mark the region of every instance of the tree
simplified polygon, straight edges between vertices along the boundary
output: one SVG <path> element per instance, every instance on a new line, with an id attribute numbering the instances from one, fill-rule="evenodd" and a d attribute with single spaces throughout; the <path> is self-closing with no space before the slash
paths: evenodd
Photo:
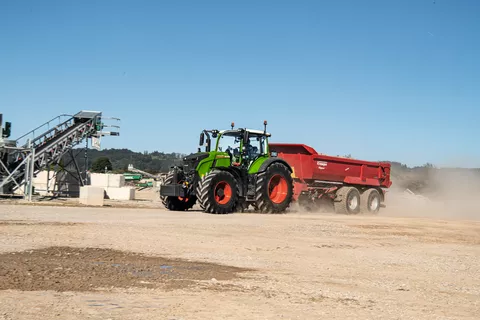
<path id="1" fill-rule="evenodd" d="M 98 173 L 105 172 L 105 168 L 111 171 L 113 167 L 111 162 L 109 158 L 104 156 L 96 159 L 92 164 L 92 172 L 94 172 Z"/>
<path id="2" fill-rule="evenodd" d="M 424 168 L 431 169 L 435 169 L 435 166 L 434 165 L 430 163 L 427 163 L 423 165 Z"/>

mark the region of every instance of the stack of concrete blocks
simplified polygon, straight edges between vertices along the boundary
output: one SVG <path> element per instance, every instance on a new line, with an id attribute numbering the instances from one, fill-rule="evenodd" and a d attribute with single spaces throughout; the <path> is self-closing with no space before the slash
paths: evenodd
<path id="1" fill-rule="evenodd" d="M 48 172 L 50 171 L 44 170 L 46 171 L 40 171 L 33 180 L 33 185 L 35 188 L 35 192 L 37 192 L 41 195 L 44 196 L 48 195 L 47 192 L 47 185 L 50 194 L 54 189 L 56 182 L 55 176 L 55 172 L 53 171 Z M 48 181 L 48 186 L 47 184 Z"/>
<path id="2" fill-rule="evenodd" d="M 121 174 L 110 174 L 92 173 L 90 177 L 91 181 L 91 186 L 103 188 L 106 194 L 107 199 L 118 200 L 131 200 L 135 199 L 135 188 L 131 187 L 125 186 L 125 177 Z"/>
<path id="3" fill-rule="evenodd" d="M 80 182 L 73 176 L 65 171 L 57 172 L 57 174 L 53 171 L 44 170 L 37 173 L 33 180 L 33 185 L 35 189 L 35 193 L 37 193 L 42 196 L 47 196 L 52 195 L 53 191 L 60 194 L 71 197 L 78 197 L 80 192 Z"/>

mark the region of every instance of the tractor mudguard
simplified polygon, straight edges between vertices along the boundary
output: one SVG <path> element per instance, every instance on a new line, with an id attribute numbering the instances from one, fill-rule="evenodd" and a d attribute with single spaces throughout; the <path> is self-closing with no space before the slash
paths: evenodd
<path id="1" fill-rule="evenodd" d="M 272 164 L 277 162 L 281 163 L 286 166 L 291 173 L 293 172 L 293 171 L 290 165 L 284 160 L 279 158 L 275 158 L 273 157 L 274 158 L 269 158 L 264 161 L 260 166 L 257 172 L 262 172 L 266 171 L 268 167 Z"/>

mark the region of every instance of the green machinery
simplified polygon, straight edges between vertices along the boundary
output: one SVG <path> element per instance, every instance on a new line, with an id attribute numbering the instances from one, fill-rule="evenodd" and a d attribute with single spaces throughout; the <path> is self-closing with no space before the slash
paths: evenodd
<path id="1" fill-rule="evenodd" d="M 243 212 L 251 204 L 256 211 L 278 213 L 284 212 L 289 206 L 293 196 L 293 187 L 292 170 L 289 164 L 282 159 L 270 155 L 268 145 L 268 139 L 271 135 L 265 130 L 268 122 L 264 121 L 264 130 L 254 130 L 242 128 L 234 129 L 234 122 L 229 130 L 204 130 L 200 135 L 200 146 L 197 153 L 190 154 L 183 159 L 182 165 L 173 167 L 168 174 L 160 188 L 160 196 L 164 205 L 170 210 L 183 211 L 191 209 L 197 201 L 203 211 L 209 213 L 224 214 L 238 211 Z M 212 141 L 215 147 L 212 151 Z M 206 150 L 201 151 L 204 145 Z"/>
<path id="2" fill-rule="evenodd" d="M 142 188 L 146 188 L 153 187 L 154 185 L 153 181 L 149 181 L 141 182 L 144 178 L 142 174 L 138 173 L 124 173 L 123 175 L 127 184 L 134 185 L 135 187 Z"/>
<path id="3" fill-rule="evenodd" d="M 126 182 L 139 182 L 143 178 L 142 174 L 138 173 L 124 173 L 123 175 L 125 179 Z"/>

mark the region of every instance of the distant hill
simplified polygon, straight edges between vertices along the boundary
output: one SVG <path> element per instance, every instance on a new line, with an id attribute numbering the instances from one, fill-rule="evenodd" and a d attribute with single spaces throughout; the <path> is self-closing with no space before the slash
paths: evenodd
<path id="1" fill-rule="evenodd" d="M 444 191 L 453 188 L 457 190 L 461 187 L 467 187 L 475 190 L 478 188 L 480 194 L 480 182 L 480 169 L 446 168 L 439 169 L 428 163 L 423 166 L 417 167 L 408 167 L 407 165 L 393 161 L 386 161 L 392 164 L 391 178 L 394 184 L 391 188 L 405 189 L 407 188 L 416 193 L 425 194 L 430 194 L 438 192 L 440 190 Z M 169 168 L 175 164 L 180 164 L 184 154 L 176 153 L 165 153 L 157 151 L 151 152 L 134 152 L 128 149 L 106 149 L 99 151 L 91 149 L 87 151 L 88 159 L 88 166 L 90 170 L 93 161 L 100 157 L 108 157 L 112 164 L 114 172 L 121 173 L 127 171 L 128 165 L 131 164 L 136 168 L 153 174 L 164 173 L 168 172 Z M 83 171 L 85 166 L 84 155 L 84 149 L 74 149 L 79 167 Z"/>
<path id="2" fill-rule="evenodd" d="M 90 148 L 87 153 L 88 161 L 88 168 L 90 169 L 93 162 L 100 157 L 108 157 L 112 163 L 113 171 L 120 173 L 127 171 L 128 165 L 131 164 L 136 168 L 153 174 L 168 172 L 169 168 L 175 164 L 179 164 L 184 156 L 183 154 L 175 153 L 165 153 L 156 151 L 152 152 L 135 152 L 128 149 L 106 149 L 99 151 Z M 84 149 L 74 149 L 75 157 L 81 170 L 83 171 L 85 167 L 85 156 Z"/>

